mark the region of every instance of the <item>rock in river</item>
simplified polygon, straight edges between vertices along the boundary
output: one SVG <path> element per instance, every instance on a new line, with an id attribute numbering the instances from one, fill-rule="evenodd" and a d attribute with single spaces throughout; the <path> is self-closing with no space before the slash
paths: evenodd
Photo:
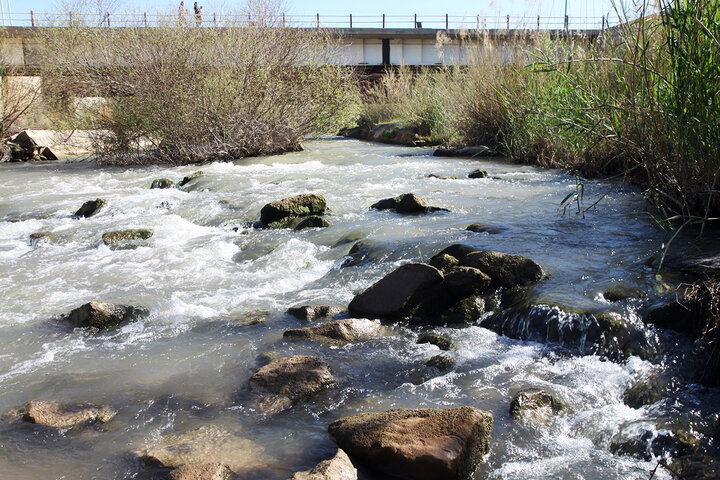
<path id="1" fill-rule="evenodd" d="M 165 189 L 170 188 L 174 185 L 172 181 L 166 178 L 160 178 L 153 180 L 153 181 L 150 188 L 153 189 Z"/>
<path id="2" fill-rule="evenodd" d="M 448 409 L 401 409 L 378 413 L 362 413 L 339 419 L 332 423 L 328 429 L 332 439 L 352 457 L 356 457 L 382 473 L 400 478 L 416 480 L 449 480 L 470 478 L 483 456 L 489 449 L 493 418 L 491 414 L 468 406 Z"/>
<path id="3" fill-rule="evenodd" d="M 487 250 L 480 250 L 468 254 L 460 261 L 461 265 L 468 266 L 478 269 L 490 276 L 493 285 L 508 288 L 518 285 L 528 285 L 537 282 L 542 278 L 543 274 L 541 267 L 531 259 L 522 256 L 509 254 Z"/>
<path id="4" fill-rule="evenodd" d="M 100 302 L 91 302 L 75 309 L 65 316 L 64 320 L 73 326 L 82 328 L 89 327 L 104 329 L 115 327 L 127 322 L 134 321 L 141 317 L 148 315 L 149 312 L 144 308 Z"/>
<path id="5" fill-rule="evenodd" d="M 96 423 L 107 423 L 116 415 L 116 411 L 111 408 L 106 406 L 78 405 L 66 405 L 51 401 L 30 401 L 23 407 L 9 413 L 6 418 L 13 420 L 16 419 L 35 424 L 62 429 L 66 429 Z"/>
<path id="6" fill-rule="evenodd" d="M 315 215 L 310 215 L 312 216 L 304 217 L 294 228 L 294 230 L 297 231 L 303 230 L 307 228 L 325 228 L 330 226 L 330 223 L 322 217 Z"/>
<path id="7" fill-rule="evenodd" d="M 299 319 L 309 321 L 325 318 L 330 318 L 341 313 L 345 310 L 344 307 L 324 305 L 302 305 L 288 308 L 287 313 Z"/>
<path id="8" fill-rule="evenodd" d="M 269 203 L 264 206 L 261 210 L 260 222 L 267 227 L 274 228 L 288 228 L 292 226 L 292 221 L 300 217 L 304 217 L 314 215 L 325 215 L 327 207 L 325 198 L 320 195 L 305 193 Z"/>
<path id="9" fill-rule="evenodd" d="M 171 471 L 166 478 L 169 480 L 232 480 L 236 477 L 226 465 L 218 463 L 207 463 L 196 465 L 184 465 Z"/>
<path id="10" fill-rule="evenodd" d="M 438 211 L 449 211 L 443 208 L 430 206 L 420 197 L 412 193 L 406 193 L 393 198 L 384 199 L 377 202 L 371 206 L 372 209 L 381 210 L 393 210 L 401 214 L 411 214 L 430 213 Z"/>
<path id="11" fill-rule="evenodd" d="M 102 235 L 102 240 L 104 244 L 112 248 L 130 248 L 138 246 L 138 242 L 149 239 L 153 234 L 152 230 L 144 229 L 129 229 L 125 230 L 107 232 Z"/>
<path id="12" fill-rule="evenodd" d="M 283 337 L 288 338 L 301 338 L 325 340 L 344 342 L 353 342 L 369 338 L 380 326 L 379 322 L 365 319 L 342 319 L 328 322 L 312 327 L 288 330 L 283 333 Z"/>
<path id="13" fill-rule="evenodd" d="M 291 408 L 295 403 L 324 389 L 335 381 L 326 363 L 322 360 L 313 356 L 296 355 L 275 360 L 260 368 L 250 379 L 249 383 L 251 393 L 255 402 L 264 413 L 276 413 Z"/>
<path id="14" fill-rule="evenodd" d="M 96 198 L 98 199 L 88 201 L 83 204 L 74 214 L 75 217 L 82 217 L 87 218 L 95 214 L 105 205 L 106 201 L 100 198 Z"/>
<path id="15" fill-rule="evenodd" d="M 512 417 L 517 420 L 527 419 L 532 420 L 546 420 L 551 415 L 560 411 L 562 407 L 561 403 L 550 393 L 542 389 L 536 388 L 532 388 L 517 392 L 511 401 L 509 411 Z"/>
<path id="16" fill-rule="evenodd" d="M 353 299 L 348 307 L 351 314 L 355 316 L 374 318 L 400 317 L 410 314 L 428 292 L 428 291 L 442 282 L 443 274 L 435 268 L 425 264 L 411 263 L 400 267 L 383 278 Z"/>
<path id="17" fill-rule="evenodd" d="M 337 453 L 330 459 L 321 462 L 310 470 L 296 473 L 288 480 L 357 480 L 357 471 L 346 454 L 342 449 L 338 449 Z"/>

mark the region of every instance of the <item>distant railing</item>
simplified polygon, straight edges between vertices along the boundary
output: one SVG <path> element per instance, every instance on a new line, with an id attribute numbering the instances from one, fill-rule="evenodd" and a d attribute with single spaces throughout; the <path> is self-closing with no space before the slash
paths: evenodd
<path id="1" fill-rule="evenodd" d="M 255 17 L 251 14 L 220 14 L 203 12 L 199 17 L 191 13 L 160 14 L 147 12 L 139 13 L 113 13 L 95 14 L 75 12 L 61 13 L 38 13 L 32 11 L 25 13 L 4 13 L 0 18 L 0 25 L 31 27 L 79 25 L 93 27 L 151 27 L 175 25 L 206 27 L 235 26 L 278 26 L 304 28 L 351 28 L 406 29 L 423 28 L 436 29 L 501 30 L 603 30 L 620 22 L 609 23 L 609 17 L 550 17 L 532 16 L 441 15 L 421 15 L 417 14 L 399 15 L 378 14 L 374 15 L 324 15 L 320 14 L 308 15 L 290 15 L 282 14 L 271 17 Z"/>

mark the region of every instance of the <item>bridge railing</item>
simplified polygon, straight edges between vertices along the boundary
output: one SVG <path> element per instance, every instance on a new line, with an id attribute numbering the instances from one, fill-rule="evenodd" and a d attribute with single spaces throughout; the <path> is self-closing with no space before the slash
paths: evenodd
<path id="1" fill-rule="evenodd" d="M 601 30 L 620 23 L 610 21 L 609 17 L 573 17 L 512 16 L 467 15 L 423 15 L 419 14 L 393 15 L 380 14 L 374 15 L 326 15 L 322 14 L 304 15 L 291 15 L 281 14 L 270 17 L 266 16 L 259 18 L 249 14 L 223 14 L 203 12 L 200 16 L 179 11 L 175 14 L 144 12 L 94 14 L 79 12 L 53 13 L 38 13 L 31 11 L 0 14 L 0 25 L 32 27 L 78 25 L 93 27 L 151 27 L 177 25 L 208 27 L 235 26 L 278 26 L 304 28 L 341 28 L 412 29 L 416 28 L 486 30 Z"/>

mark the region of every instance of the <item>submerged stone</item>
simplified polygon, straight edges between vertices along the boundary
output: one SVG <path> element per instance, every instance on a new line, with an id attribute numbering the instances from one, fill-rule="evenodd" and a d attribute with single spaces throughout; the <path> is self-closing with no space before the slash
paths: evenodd
<path id="1" fill-rule="evenodd" d="M 145 316 L 149 313 L 145 308 L 99 302 L 90 302 L 72 311 L 64 317 L 65 321 L 74 327 L 83 328 L 90 327 L 100 329 L 112 328 L 128 322 L 133 321 Z"/>
<path id="2" fill-rule="evenodd" d="M 562 409 L 562 404 L 550 393 L 545 390 L 537 388 L 531 388 L 519 392 L 515 394 L 511 401 L 509 411 L 512 417 L 516 420 L 522 420 L 524 419 L 546 421 L 548 417 L 557 413 Z"/>
<path id="3" fill-rule="evenodd" d="M 98 199 L 87 201 L 75 212 L 74 216 L 87 218 L 94 215 L 105 205 L 106 201 L 100 198 L 96 198 Z"/>
<path id="4" fill-rule="evenodd" d="M 499 234 L 506 230 L 504 227 L 495 226 L 478 223 L 474 223 L 467 226 L 466 230 L 478 233 Z"/>
<path id="5" fill-rule="evenodd" d="M 56 243 L 57 241 L 56 237 L 52 233 L 48 232 L 39 232 L 29 235 L 29 241 L 31 246 L 38 246 L 44 243 Z"/>
<path id="6" fill-rule="evenodd" d="M 474 179 L 483 178 L 487 178 L 488 174 L 485 170 L 481 169 L 478 169 L 474 170 L 468 174 L 468 178 Z"/>
<path id="7" fill-rule="evenodd" d="M 5 417 L 12 420 L 19 419 L 25 422 L 61 429 L 66 429 L 89 425 L 95 423 L 106 423 L 113 419 L 117 412 L 113 409 L 107 406 L 77 405 L 68 405 L 53 401 L 30 401 L 25 406 L 10 413 Z"/>
<path id="8" fill-rule="evenodd" d="M 170 188 L 174 185 L 172 181 L 166 178 L 163 178 L 159 179 L 155 179 L 152 183 L 150 187 L 152 189 L 165 189 Z"/>
<path id="9" fill-rule="evenodd" d="M 146 229 L 129 229 L 125 230 L 107 232 L 102 235 L 102 240 L 104 244 L 110 247 L 128 247 L 137 246 L 136 241 L 146 240 L 153 236 L 153 231 Z"/>
<path id="10" fill-rule="evenodd" d="M 424 362 L 424 366 L 436 368 L 442 372 L 452 369 L 455 365 L 455 361 L 443 354 L 439 354 L 432 357 Z"/>
<path id="11" fill-rule="evenodd" d="M 617 283 L 603 292 L 603 297 L 607 300 L 611 302 L 616 302 L 630 298 L 641 298 L 644 296 L 643 292 L 638 289 L 629 287 L 626 285 L 621 283 Z"/>
<path id="12" fill-rule="evenodd" d="M 305 328 L 288 330 L 283 333 L 283 337 L 288 338 L 298 338 L 315 339 L 345 342 L 353 342 L 369 338 L 380 326 L 379 322 L 365 319 L 343 319 L 329 322 L 319 325 Z"/>
<path id="13" fill-rule="evenodd" d="M 358 474 L 355 468 L 347 455 L 341 448 L 336 453 L 332 458 L 323 461 L 308 471 L 300 472 L 295 473 L 289 480 L 357 480 Z"/>
<path id="14" fill-rule="evenodd" d="M 308 228 L 326 228 L 330 226 L 330 223 L 322 217 L 315 215 L 304 217 L 294 228 L 294 230 L 299 231 Z"/>
<path id="15" fill-rule="evenodd" d="M 400 409 L 377 413 L 362 413 L 339 419 L 330 424 L 328 430 L 332 439 L 353 458 L 357 458 L 373 469 L 389 476 L 413 480 L 464 480 L 470 478 L 490 448 L 490 439 L 493 420 L 492 414 L 466 406 L 448 409 Z"/>
<path id="16" fill-rule="evenodd" d="M 423 333 L 418 339 L 416 343 L 421 344 L 428 343 L 436 346 L 441 350 L 447 351 L 451 349 L 453 344 L 451 339 L 447 336 L 432 332 Z"/>

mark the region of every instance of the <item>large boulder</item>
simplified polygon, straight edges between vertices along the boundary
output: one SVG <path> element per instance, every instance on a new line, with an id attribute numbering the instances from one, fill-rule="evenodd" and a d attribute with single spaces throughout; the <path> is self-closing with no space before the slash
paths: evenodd
<path id="1" fill-rule="evenodd" d="M 402 317 L 411 314 L 429 291 L 440 284 L 443 279 L 443 274 L 438 270 L 430 265 L 415 263 L 410 263 L 402 266 L 390 273 L 353 299 L 349 305 L 349 311 L 354 316 L 373 318 L 385 318 Z"/>
<path id="2" fill-rule="evenodd" d="M 90 217 L 94 215 L 105 205 L 106 201 L 100 198 L 93 200 L 87 201 L 75 212 L 74 216 L 79 218 L 82 217 L 86 218 Z"/>
<path id="3" fill-rule="evenodd" d="M 492 280 L 487 274 L 477 268 L 460 266 L 453 268 L 446 272 L 443 285 L 449 292 L 450 295 L 458 299 L 463 299 L 471 296 L 475 296 L 487 292 L 491 284 Z"/>
<path id="4" fill-rule="evenodd" d="M 492 280 L 493 285 L 507 288 L 519 285 L 528 285 L 539 281 L 543 276 L 542 268 L 532 260 L 526 257 L 487 250 L 481 250 L 467 254 L 461 261 L 461 265 L 473 267 L 478 269 L 490 276 Z"/>
<path id="5" fill-rule="evenodd" d="M 347 455 L 342 449 L 338 449 L 337 453 L 331 458 L 321 462 L 310 470 L 296 473 L 288 480 L 357 480 L 358 476 L 355 468 Z"/>
<path id="6" fill-rule="evenodd" d="M 64 320 L 72 326 L 82 328 L 90 327 L 100 329 L 105 329 L 115 327 L 128 322 L 136 320 L 141 317 L 148 315 L 148 311 L 142 307 L 138 307 L 99 302 L 91 302 L 75 309 L 65 316 Z"/>
<path id="7" fill-rule="evenodd" d="M 291 408 L 295 403 L 312 395 L 326 388 L 335 381 L 326 363 L 322 360 L 311 356 L 297 355 L 277 359 L 262 367 L 250 378 L 249 385 L 253 399 L 262 412 L 272 414 Z"/>
<path id="8" fill-rule="evenodd" d="M 260 222 L 267 227 L 274 228 L 287 228 L 291 226 L 292 221 L 300 217 L 304 217 L 314 215 L 325 215 L 327 207 L 325 198 L 320 195 L 306 193 L 286 198 L 266 204 L 261 210 Z"/>
<path id="9" fill-rule="evenodd" d="M 117 412 L 113 409 L 107 406 L 79 405 L 67 405 L 52 401 L 30 401 L 26 405 L 7 414 L 5 419 L 12 420 L 20 420 L 31 423 L 61 429 L 66 429 L 100 423 L 106 423 L 113 419 Z"/>
<path id="10" fill-rule="evenodd" d="M 430 206 L 420 197 L 412 193 L 405 193 L 393 198 L 383 199 L 370 206 L 372 209 L 381 210 L 393 210 L 401 214 L 413 214 L 430 213 L 438 211 L 449 211 L 443 208 Z"/>
<path id="11" fill-rule="evenodd" d="M 283 337 L 288 338 L 297 338 L 321 340 L 326 340 L 338 342 L 354 342 L 369 338 L 380 326 L 379 322 L 365 319 L 344 319 L 327 322 L 316 326 L 304 328 L 287 330 L 283 333 Z"/>
<path id="12" fill-rule="evenodd" d="M 192 472 L 204 475 L 198 478 L 204 479 L 224 478 L 211 475 L 229 475 L 228 469 L 240 475 L 266 465 L 268 458 L 261 446 L 248 439 L 216 426 L 204 426 L 193 430 L 177 434 L 163 436 L 155 445 L 140 454 L 144 462 L 150 466 L 177 469 L 181 471 L 174 473 L 179 478 L 197 478 L 188 475 Z"/>
<path id="13" fill-rule="evenodd" d="M 466 406 L 448 409 L 401 409 L 378 413 L 362 413 L 339 419 L 332 423 L 328 429 L 332 439 L 352 457 L 356 457 L 384 474 L 412 480 L 469 479 L 489 449 L 493 418 L 491 414 Z"/>

